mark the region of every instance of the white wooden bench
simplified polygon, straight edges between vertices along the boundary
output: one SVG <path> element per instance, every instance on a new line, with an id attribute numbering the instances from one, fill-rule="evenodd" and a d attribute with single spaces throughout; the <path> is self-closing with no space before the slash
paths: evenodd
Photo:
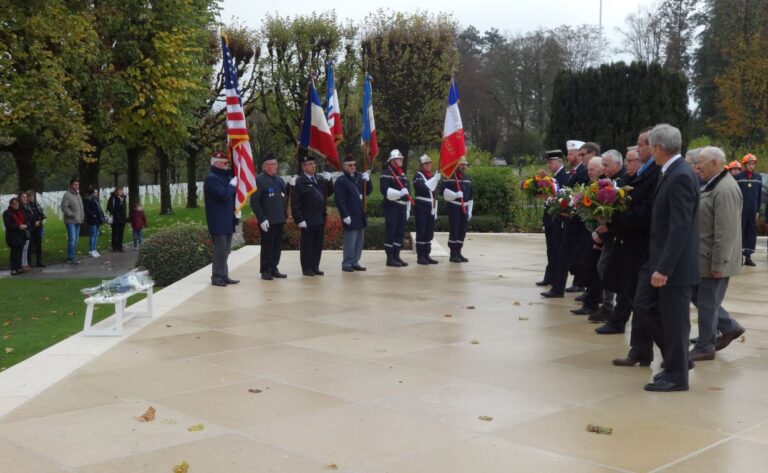
<path id="1" fill-rule="evenodd" d="M 153 289 L 153 285 L 146 285 L 128 292 L 108 297 L 96 296 L 92 296 L 85 299 L 87 307 L 85 317 L 83 336 L 123 336 L 123 323 L 135 318 L 153 318 L 153 305 L 152 301 Z M 115 319 L 113 324 L 106 328 L 95 329 L 92 324 L 94 308 L 98 304 L 114 304 L 115 308 Z M 143 292 L 146 293 L 146 312 L 139 312 L 125 313 L 126 302 L 129 297 Z"/>

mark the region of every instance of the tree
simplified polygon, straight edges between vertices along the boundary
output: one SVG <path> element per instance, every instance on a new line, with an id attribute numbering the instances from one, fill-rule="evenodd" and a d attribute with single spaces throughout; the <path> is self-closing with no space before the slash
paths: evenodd
<path id="1" fill-rule="evenodd" d="M 601 64 L 603 56 L 603 51 L 608 49 L 609 43 L 602 35 L 600 30 L 597 26 L 586 24 L 574 26 L 566 25 L 562 25 L 551 31 L 555 39 L 564 52 L 564 67 L 569 70 L 580 71 L 590 67 L 595 67 Z"/>
<path id="2" fill-rule="evenodd" d="M 567 139 L 579 138 L 597 142 L 605 149 L 622 149 L 635 140 L 639 130 L 657 123 L 670 123 L 680 128 L 685 139 L 687 135 L 688 111 L 687 80 L 681 73 L 667 70 L 658 64 L 633 63 L 629 65 L 621 62 L 581 71 L 562 71 L 555 80 L 550 123 L 547 136 L 548 146 L 561 149 Z"/>
<path id="3" fill-rule="evenodd" d="M 700 0 L 664 0 L 660 9 L 660 14 L 663 21 L 663 28 L 666 34 L 665 55 L 665 68 L 684 73 L 689 70 L 691 57 L 690 52 L 695 26 L 694 18 Z"/>
<path id="4" fill-rule="evenodd" d="M 625 29 L 618 29 L 623 38 L 621 47 L 618 52 L 626 53 L 632 56 L 633 61 L 648 63 L 663 63 L 665 58 L 665 45 L 666 33 L 660 8 L 656 4 L 649 7 L 641 6 L 625 18 Z"/>
<path id="5" fill-rule="evenodd" d="M 450 77 L 458 63 L 458 56 L 455 44 L 457 25 L 451 17 L 445 14 L 433 15 L 421 12 L 410 14 L 380 11 L 367 16 L 363 29 L 361 45 L 364 68 L 374 79 L 373 100 L 376 105 L 376 123 L 379 140 L 382 149 L 398 148 L 405 157 L 404 165 L 407 169 L 408 152 L 411 148 L 435 146 L 440 142 Z"/>
<path id="6" fill-rule="evenodd" d="M 62 0 L 35 0 L 27 2 L 11 2 L 5 4 L 0 14 L 0 100 L 4 111 L 0 116 L 0 151 L 12 153 L 18 172 L 18 188 L 23 189 L 41 189 L 45 173 L 74 167 L 78 159 L 92 148 L 88 142 L 89 131 L 84 121 L 83 110 L 77 99 L 78 78 L 89 62 L 89 53 L 94 45 L 95 39 L 88 12 L 83 8 L 82 2 L 70 2 Z"/>

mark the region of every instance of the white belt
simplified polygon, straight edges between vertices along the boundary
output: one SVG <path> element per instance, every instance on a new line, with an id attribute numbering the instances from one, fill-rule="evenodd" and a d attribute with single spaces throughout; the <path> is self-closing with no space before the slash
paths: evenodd
<path id="1" fill-rule="evenodd" d="M 468 206 L 468 203 L 466 202 L 465 201 L 462 205 L 462 202 L 457 200 L 455 201 L 447 201 L 448 203 L 453 204 L 459 206 Z"/>
<path id="2" fill-rule="evenodd" d="M 409 203 L 405 201 L 396 200 L 398 201 L 389 201 L 391 202 L 400 204 L 405 206 L 406 205 Z"/>
<path id="3" fill-rule="evenodd" d="M 433 199 L 427 197 L 423 197 L 417 196 L 414 199 L 423 201 L 428 202 L 432 205 Z"/>

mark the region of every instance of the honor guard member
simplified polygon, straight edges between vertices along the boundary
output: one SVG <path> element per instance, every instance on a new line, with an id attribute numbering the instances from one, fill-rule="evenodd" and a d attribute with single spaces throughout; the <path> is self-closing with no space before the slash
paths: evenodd
<path id="1" fill-rule="evenodd" d="M 229 277 L 227 262 L 231 247 L 232 237 L 236 227 L 235 201 L 237 178 L 228 170 L 229 162 L 225 154 L 221 152 L 214 152 L 211 157 L 211 164 L 210 173 L 206 176 L 203 187 L 205 204 L 206 222 L 214 244 L 214 249 L 211 281 L 212 285 L 222 287 L 240 282 Z"/>
<path id="2" fill-rule="evenodd" d="M 390 153 L 386 166 L 380 178 L 380 190 L 384 197 L 383 206 L 385 222 L 385 239 L 384 246 L 387 257 L 386 266 L 399 267 L 404 267 L 409 265 L 400 258 L 400 254 L 405 230 L 405 224 L 410 211 L 409 181 L 402 168 L 403 157 L 399 150 L 393 149 Z"/>
<path id="3" fill-rule="evenodd" d="M 292 215 L 294 221 L 300 229 L 300 259 L 303 276 L 323 276 L 324 272 L 319 269 L 323 244 L 325 224 L 327 216 L 327 197 L 333 193 L 333 187 L 330 181 L 330 173 L 326 172 L 319 176 L 316 171 L 316 163 L 314 157 L 307 155 L 299 157 L 301 173 L 295 180 L 291 198 Z"/>
<path id="4" fill-rule="evenodd" d="M 261 230 L 260 237 L 261 242 L 260 265 L 261 278 L 265 280 L 273 280 L 273 278 L 286 278 L 287 274 L 279 273 L 278 266 L 280 260 L 282 244 L 283 226 L 286 220 L 286 188 L 282 179 L 277 175 L 278 165 L 276 158 L 269 152 L 262 162 L 262 171 L 256 178 L 257 191 L 250 197 L 250 205 L 258 219 Z"/>
<path id="5" fill-rule="evenodd" d="M 538 286 L 545 286 L 550 285 L 553 279 L 554 264 L 557 258 L 557 253 L 563 228 L 563 218 L 551 215 L 545 211 L 543 217 L 543 222 L 547 253 L 547 265 L 545 271 L 544 280 L 535 283 Z M 556 183 L 558 190 L 567 185 L 569 178 L 569 174 L 566 170 L 563 164 L 563 154 L 561 150 L 551 150 L 546 152 L 546 158 L 547 164 L 553 179 Z"/>
<path id="6" fill-rule="evenodd" d="M 473 202 L 471 179 L 464 174 L 468 163 L 466 158 L 462 157 L 452 177 L 443 181 L 443 196 L 446 201 L 450 227 L 448 245 L 451 251 L 449 261 L 456 263 L 469 262 L 461 253 L 467 231 L 468 221 L 472 218 Z"/>
<path id="7" fill-rule="evenodd" d="M 423 155 L 420 159 L 420 171 L 415 174 L 413 181 L 415 196 L 415 207 L 414 212 L 416 228 L 416 239 L 417 263 L 423 265 L 439 263 L 430 257 L 432 240 L 434 235 L 434 226 L 437 215 L 437 201 L 435 197 L 435 190 L 441 177 L 439 173 L 433 175 L 431 171 L 432 161 L 429 156 Z"/>
<path id="8" fill-rule="evenodd" d="M 336 179 L 334 187 L 335 200 L 343 225 L 343 250 L 342 271 L 346 272 L 361 271 L 366 271 L 366 267 L 359 265 L 364 243 L 364 234 L 367 222 L 363 197 L 371 194 L 373 187 L 370 183 L 370 170 L 363 173 L 356 172 L 356 163 L 354 158 L 350 153 L 345 159 L 342 166 L 343 170 L 343 175 Z"/>
<path id="9" fill-rule="evenodd" d="M 754 171 L 757 162 L 757 158 L 753 154 L 748 154 L 742 158 L 743 171 L 736 178 L 743 195 L 743 202 L 741 222 L 742 228 L 742 244 L 744 260 L 743 264 L 747 266 L 757 266 L 750 257 L 755 252 L 757 237 L 757 219 L 759 215 L 761 203 L 762 184 L 761 175 Z"/>

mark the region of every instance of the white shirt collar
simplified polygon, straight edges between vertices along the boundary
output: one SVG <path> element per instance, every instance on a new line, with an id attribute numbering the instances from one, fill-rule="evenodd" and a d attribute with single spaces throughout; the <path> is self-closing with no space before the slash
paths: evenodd
<path id="1" fill-rule="evenodd" d="M 562 164 L 553 175 L 554 176 L 556 176 L 560 171 L 564 169 L 564 167 Z"/>
<path id="2" fill-rule="evenodd" d="M 665 174 L 666 170 L 670 167 L 670 165 L 679 159 L 683 157 L 679 154 L 678 154 L 674 156 L 662 166 L 661 172 Z"/>

